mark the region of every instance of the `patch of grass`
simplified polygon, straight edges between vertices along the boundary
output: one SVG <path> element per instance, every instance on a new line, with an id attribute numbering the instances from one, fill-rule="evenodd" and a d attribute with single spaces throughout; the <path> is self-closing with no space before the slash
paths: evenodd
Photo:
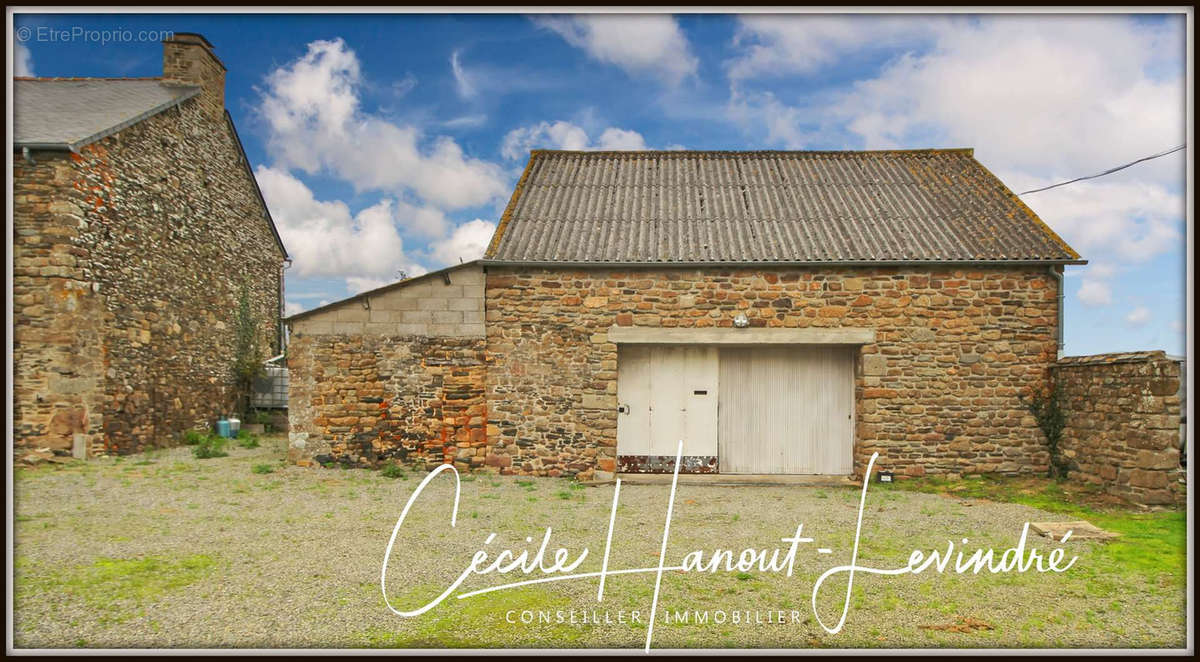
<path id="1" fill-rule="evenodd" d="M 219 564 L 213 557 L 201 554 L 178 559 L 166 557 L 116 558 L 100 558 L 91 564 L 37 578 L 30 577 L 20 584 L 27 591 L 49 592 L 82 602 L 95 609 L 113 612 L 108 615 L 119 620 L 127 614 L 119 606 L 139 606 L 156 600 L 169 593 L 196 583 L 212 573 Z"/>
<path id="2" fill-rule="evenodd" d="M 406 478 L 406 473 L 401 465 L 394 462 L 389 462 L 380 472 L 381 475 L 386 478 Z"/>
<path id="3" fill-rule="evenodd" d="M 197 459 L 207 459 L 227 456 L 228 454 L 225 449 L 228 439 L 216 435 L 208 435 L 200 442 L 192 447 L 192 454 Z"/>
<path id="4" fill-rule="evenodd" d="M 274 467 L 270 464 L 255 464 L 252 468 L 252 472 L 256 474 L 268 474 L 273 473 Z"/>
<path id="5" fill-rule="evenodd" d="M 969 480 L 954 480 L 931 478 L 873 485 L 872 489 L 912 491 L 1019 504 L 1062 515 L 1064 519 L 1086 520 L 1101 528 L 1120 534 L 1119 538 L 1097 547 L 1092 554 L 1090 564 L 1099 579 L 1107 573 L 1110 578 L 1137 572 L 1150 583 L 1174 585 L 1186 581 L 1186 512 L 1182 510 L 1151 512 L 1134 511 L 1103 501 L 1103 488 L 1042 478 L 1013 478 L 986 474 Z"/>
<path id="6" fill-rule="evenodd" d="M 208 437 L 207 433 L 199 430 L 192 429 L 184 432 L 181 439 L 182 443 L 189 446 L 195 446 L 203 442 Z"/>
<path id="7" fill-rule="evenodd" d="M 239 431 L 239 434 L 237 438 L 237 442 L 239 446 L 245 449 L 251 449 L 260 447 L 260 441 L 258 436 L 254 434 L 246 433 Z"/>

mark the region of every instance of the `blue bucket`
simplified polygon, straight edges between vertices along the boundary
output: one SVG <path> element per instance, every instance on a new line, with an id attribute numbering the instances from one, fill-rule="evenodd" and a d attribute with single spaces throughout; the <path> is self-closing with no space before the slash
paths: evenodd
<path id="1" fill-rule="evenodd" d="M 231 437 L 231 429 L 229 421 L 225 419 L 219 419 L 216 424 L 216 431 L 218 436 L 226 438 Z"/>

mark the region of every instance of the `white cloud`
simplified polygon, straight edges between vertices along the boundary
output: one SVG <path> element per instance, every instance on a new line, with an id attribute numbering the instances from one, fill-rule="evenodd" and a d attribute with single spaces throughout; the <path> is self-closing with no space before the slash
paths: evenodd
<path id="1" fill-rule="evenodd" d="M 259 111 L 268 128 L 268 150 L 278 168 L 296 168 L 310 174 L 327 172 L 352 184 L 356 191 L 375 190 L 400 195 L 407 192 L 446 210 L 482 205 L 504 196 L 508 191 L 505 174 L 497 165 L 466 156 L 460 146 L 449 137 L 426 138 L 418 127 L 396 124 L 362 110 L 360 102 L 361 70 L 356 54 L 340 39 L 310 42 L 305 56 L 274 70 L 266 78 Z"/>
<path id="2" fill-rule="evenodd" d="M 434 207 L 421 206 L 402 201 L 395 201 L 395 215 L 398 222 L 403 229 L 425 237 L 436 238 L 444 236 L 451 226 L 451 222 L 447 219 L 444 213 Z"/>
<path id="3" fill-rule="evenodd" d="M 564 121 L 558 121 L 551 123 L 544 121 L 536 125 L 511 130 L 502 141 L 501 152 L 504 157 L 510 159 L 517 159 L 526 155 L 531 149 L 540 148 L 575 150 L 587 149 L 589 141 L 586 131 L 577 125 Z"/>
<path id="4" fill-rule="evenodd" d="M 746 78 L 792 74 L 808 74 L 836 62 L 848 54 L 861 54 L 864 50 L 890 47 L 931 36 L 947 21 L 940 19 L 901 17 L 799 14 L 786 16 L 772 15 L 741 16 L 733 42 L 734 48 L 741 48 L 741 53 L 727 64 L 728 75 L 735 84 Z"/>
<path id="5" fill-rule="evenodd" d="M 1105 282 L 1101 280 L 1085 279 L 1077 292 L 1077 296 L 1081 302 L 1089 306 L 1097 306 L 1108 305 L 1112 303 L 1112 294 L 1110 286 Z"/>
<path id="6" fill-rule="evenodd" d="M 774 94 L 768 92 L 751 95 L 734 90 L 729 103 L 728 112 L 731 118 L 745 126 L 754 126 L 765 130 L 767 144 L 780 145 L 788 149 L 804 149 L 819 136 L 803 128 L 804 118 L 821 112 L 790 106 L 779 101 Z"/>
<path id="7" fill-rule="evenodd" d="M 518 159 L 526 156 L 531 149 L 591 150 L 643 150 L 647 147 L 643 136 L 635 131 L 611 127 L 604 130 L 594 144 L 582 127 L 566 121 L 544 122 L 538 124 L 511 130 L 502 141 L 501 152 L 504 157 L 510 159 Z"/>
<path id="8" fill-rule="evenodd" d="M 294 315 L 304 311 L 306 307 L 302 304 L 291 301 L 286 301 L 284 307 L 284 315 L 285 317 Z"/>
<path id="9" fill-rule="evenodd" d="M 19 77 L 30 77 L 35 76 L 32 55 L 28 48 L 24 45 L 14 40 L 15 47 L 13 65 L 14 68 L 13 75 Z"/>
<path id="10" fill-rule="evenodd" d="M 476 89 L 470 77 L 463 67 L 460 61 L 460 50 L 455 50 L 452 54 L 450 60 L 451 69 L 459 96 L 466 100 L 476 95 Z"/>
<path id="11" fill-rule="evenodd" d="M 417 86 L 418 80 L 414 74 L 407 72 L 404 78 L 391 84 L 391 92 L 397 97 L 404 97 Z"/>
<path id="12" fill-rule="evenodd" d="M 481 126 L 487 122 L 487 115 L 481 114 L 474 114 L 472 115 L 465 115 L 456 117 L 443 121 L 441 125 L 447 128 L 471 128 Z"/>
<path id="13" fill-rule="evenodd" d="M 1127 314 L 1124 319 L 1130 326 L 1143 326 L 1150 321 L 1151 315 L 1150 310 L 1143 306 L 1137 306 Z"/>
<path id="14" fill-rule="evenodd" d="M 286 172 L 265 166 L 258 166 L 255 175 L 279 231 L 294 260 L 294 268 L 296 276 L 356 276 L 389 277 L 408 261 L 404 254 L 404 243 L 398 231 L 393 200 L 384 200 L 353 215 L 343 201 L 318 201 L 305 184 Z"/>
<path id="15" fill-rule="evenodd" d="M 1037 17 L 1007 15 L 966 23 L 957 21 L 951 29 L 938 30 L 935 44 L 925 54 L 904 54 L 887 66 L 877 78 L 859 82 L 831 108 L 871 147 L 909 146 L 933 135 L 945 144 L 975 146 L 981 160 L 1002 169 L 1017 170 L 1046 177 L 1073 177 L 1180 144 L 1184 134 L 1184 93 L 1181 71 L 1161 74 L 1163 56 L 1174 62 L 1183 52 L 1169 53 L 1169 45 L 1181 35 L 1181 21 L 1172 21 L 1158 29 L 1118 15 Z"/>
<path id="16" fill-rule="evenodd" d="M 623 15 L 615 14 L 593 14 L 589 15 L 535 17 L 534 22 L 559 34 L 570 44 L 585 51 L 590 57 L 598 61 L 615 65 L 633 75 L 652 74 L 671 84 L 677 84 L 697 71 L 698 61 L 691 51 L 686 37 L 674 17 L 660 14 Z"/>
<path id="17" fill-rule="evenodd" d="M 607 128 L 600 136 L 597 143 L 598 148 L 602 150 L 646 150 L 646 145 L 643 136 L 635 131 L 616 128 Z"/>
<path id="18" fill-rule="evenodd" d="M 1170 192 L 1165 184 L 1151 182 L 1099 180 L 1078 183 L 1021 197 L 1031 208 L 1084 257 L 1109 256 L 1122 262 L 1143 263 L 1177 246 L 1183 237 L 1183 200 L 1180 194 Z M 1017 190 L 1026 190 L 1053 182 L 1014 173 L 1000 173 L 1001 179 Z"/>
<path id="19" fill-rule="evenodd" d="M 345 279 L 347 290 L 351 296 L 367 291 L 379 288 L 397 281 L 398 277 L 381 279 L 365 277 L 348 277 Z"/>
<path id="20" fill-rule="evenodd" d="M 482 257 L 497 227 L 494 223 L 481 219 L 476 219 L 459 225 L 447 239 L 432 243 L 431 257 L 437 262 L 443 265 L 452 265 L 473 260 Z"/>

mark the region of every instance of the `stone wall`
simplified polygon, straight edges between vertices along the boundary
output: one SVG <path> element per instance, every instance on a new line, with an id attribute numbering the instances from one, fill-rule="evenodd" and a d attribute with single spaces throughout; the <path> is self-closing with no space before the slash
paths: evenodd
<path id="1" fill-rule="evenodd" d="M 88 227 L 81 211 L 89 204 L 73 160 L 64 153 L 43 153 L 32 164 L 14 157 L 13 304 L 14 319 L 13 356 L 13 433 L 17 446 L 49 447 L 56 450 L 86 454 L 94 442 L 103 451 L 104 384 L 108 367 L 103 342 L 103 324 L 112 317 L 98 293 L 101 284 L 93 278 L 89 249 L 81 239 Z"/>
<path id="2" fill-rule="evenodd" d="M 393 460 L 408 465 L 437 465 L 449 460 L 465 470 L 482 466 L 486 458 L 485 348 L 483 338 L 461 338 L 348 334 L 293 334 L 289 349 L 289 460 L 302 465 L 336 462 L 349 465 L 374 466 Z"/>
<path id="3" fill-rule="evenodd" d="M 754 327 L 873 328 L 877 342 L 861 347 L 856 366 L 856 470 L 862 472 L 871 453 L 880 452 L 877 466 L 910 476 L 995 472 L 1010 474 L 1042 473 L 1049 459 L 1038 428 L 1019 398 L 1021 390 L 1044 375 L 1056 355 L 1057 283 L 1045 267 L 933 268 L 692 269 L 676 268 L 561 270 L 488 267 L 486 297 L 490 463 L 509 473 L 590 477 L 597 471 L 615 470 L 617 346 L 606 337 L 610 326 L 667 327 L 730 327 L 737 312 L 745 313 Z"/>
<path id="4" fill-rule="evenodd" d="M 206 424 L 231 408 L 233 321 L 240 283 L 248 282 L 265 352 L 279 349 L 279 296 L 283 256 L 233 132 L 225 116 L 214 116 L 200 96 L 72 153 L 33 152 L 33 164 L 14 156 L 14 437 L 18 446 L 70 448 L 79 433 L 94 451 L 134 452 L 172 443 L 182 429 Z"/>
<path id="5" fill-rule="evenodd" d="M 485 399 L 486 361 L 483 320 L 484 273 L 480 265 L 472 263 L 421 276 L 290 318 L 291 338 L 288 354 L 289 378 L 290 460 L 302 464 L 335 462 L 372 467 L 392 459 L 407 464 L 438 464 L 450 460 L 465 469 L 482 466 L 486 458 L 487 409 Z"/>
<path id="6" fill-rule="evenodd" d="M 1182 501 L 1185 496 L 1179 449 L 1181 411 L 1179 363 L 1166 357 L 1163 352 L 1140 352 L 1063 358 L 1054 368 L 1053 373 L 1060 380 L 1067 419 L 1061 446 L 1070 464 L 1070 478 L 1106 486 L 1109 491 L 1141 503 L 1158 504 Z"/>

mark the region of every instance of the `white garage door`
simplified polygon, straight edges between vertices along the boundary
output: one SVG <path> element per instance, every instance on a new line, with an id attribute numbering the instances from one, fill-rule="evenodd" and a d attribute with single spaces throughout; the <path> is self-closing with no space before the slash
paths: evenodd
<path id="1" fill-rule="evenodd" d="M 833 347 L 780 347 L 776 348 L 722 348 L 720 357 L 719 434 L 719 462 L 721 473 L 850 474 L 852 469 L 853 411 L 853 354 L 851 349 Z"/>
<path id="2" fill-rule="evenodd" d="M 710 471 L 717 467 L 721 473 L 770 474 L 850 474 L 853 437 L 853 349 L 838 347 L 723 347 L 691 345 L 622 345 L 618 361 L 618 470 L 623 471 L 671 471 L 679 438 L 685 440 L 683 471 Z"/>

